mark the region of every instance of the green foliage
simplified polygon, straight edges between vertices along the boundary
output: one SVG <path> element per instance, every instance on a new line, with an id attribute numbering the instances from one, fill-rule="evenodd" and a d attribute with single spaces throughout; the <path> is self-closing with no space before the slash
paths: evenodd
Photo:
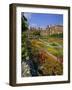
<path id="1" fill-rule="evenodd" d="M 21 49 L 22 61 L 25 60 L 27 60 L 29 56 L 28 54 L 27 43 L 27 32 L 25 31 L 23 32 L 22 33 L 22 44 Z"/>
<path id="2" fill-rule="evenodd" d="M 63 38 L 63 33 L 59 33 L 61 34 L 53 34 L 48 37 L 59 38 Z"/>
<path id="3" fill-rule="evenodd" d="M 40 36 L 40 31 L 34 31 L 33 34 L 35 36 Z"/>
<path id="4" fill-rule="evenodd" d="M 25 60 L 27 60 L 29 58 L 27 46 L 27 34 L 28 26 L 28 22 L 27 18 L 23 15 L 22 14 L 21 20 L 22 24 L 21 22 L 22 32 L 21 45 L 22 43 L 21 48 L 22 61 Z"/>
<path id="5" fill-rule="evenodd" d="M 28 30 L 28 22 L 26 17 L 24 16 L 21 17 L 22 25 L 22 32 Z"/>
<path id="6" fill-rule="evenodd" d="M 49 45 L 53 46 L 58 46 L 57 43 L 54 42 Z"/>

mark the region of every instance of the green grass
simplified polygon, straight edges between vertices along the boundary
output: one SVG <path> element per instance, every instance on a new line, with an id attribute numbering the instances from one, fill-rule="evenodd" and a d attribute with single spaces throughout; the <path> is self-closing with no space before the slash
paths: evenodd
<path id="1" fill-rule="evenodd" d="M 63 38 L 63 33 L 59 33 L 61 34 L 55 34 L 49 35 L 49 37 L 58 38 Z"/>

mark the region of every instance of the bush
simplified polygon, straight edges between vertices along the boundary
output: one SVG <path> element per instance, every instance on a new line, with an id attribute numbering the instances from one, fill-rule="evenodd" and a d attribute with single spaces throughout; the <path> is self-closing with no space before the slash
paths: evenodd
<path id="1" fill-rule="evenodd" d="M 59 38 L 63 38 L 63 33 L 59 33 L 61 34 L 53 34 L 48 37 Z"/>

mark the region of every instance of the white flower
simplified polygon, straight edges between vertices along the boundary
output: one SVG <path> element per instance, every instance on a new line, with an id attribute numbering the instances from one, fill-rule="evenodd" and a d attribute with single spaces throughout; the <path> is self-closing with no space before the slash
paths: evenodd
<path id="1" fill-rule="evenodd" d="M 31 76 L 30 69 L 29 65 L 27 64 L 25 63 L 27 62 L 22 62 L 22 69 L 21 67 L 22 71 L 22 76 L 25 77 Z"/>

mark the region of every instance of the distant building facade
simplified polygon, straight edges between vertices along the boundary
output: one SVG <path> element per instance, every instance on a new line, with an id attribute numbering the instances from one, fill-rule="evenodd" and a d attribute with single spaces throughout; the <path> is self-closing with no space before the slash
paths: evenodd
<path id="1" fill-rule="evenodd" d="M 51 26 L 46 26 L 48 27 L 44 29 L 39 27 L 40 28 L 30 27 L 29 33 L 31 34 L 36 31 L 40 31 L 40 35 L 45 36 L 54 34 L 58 34 L 63 33 L 63 26 L 61 25 L 55 25 Z"/>
<path id="2" fill-rule="evenodd" d="M 49 29 L 49 33 L 50 35 L 54 34 L 58 34 L 63 33 L 63 26 L 59 25 L 54 25 L 56 26 L 51 26 Z"/>

